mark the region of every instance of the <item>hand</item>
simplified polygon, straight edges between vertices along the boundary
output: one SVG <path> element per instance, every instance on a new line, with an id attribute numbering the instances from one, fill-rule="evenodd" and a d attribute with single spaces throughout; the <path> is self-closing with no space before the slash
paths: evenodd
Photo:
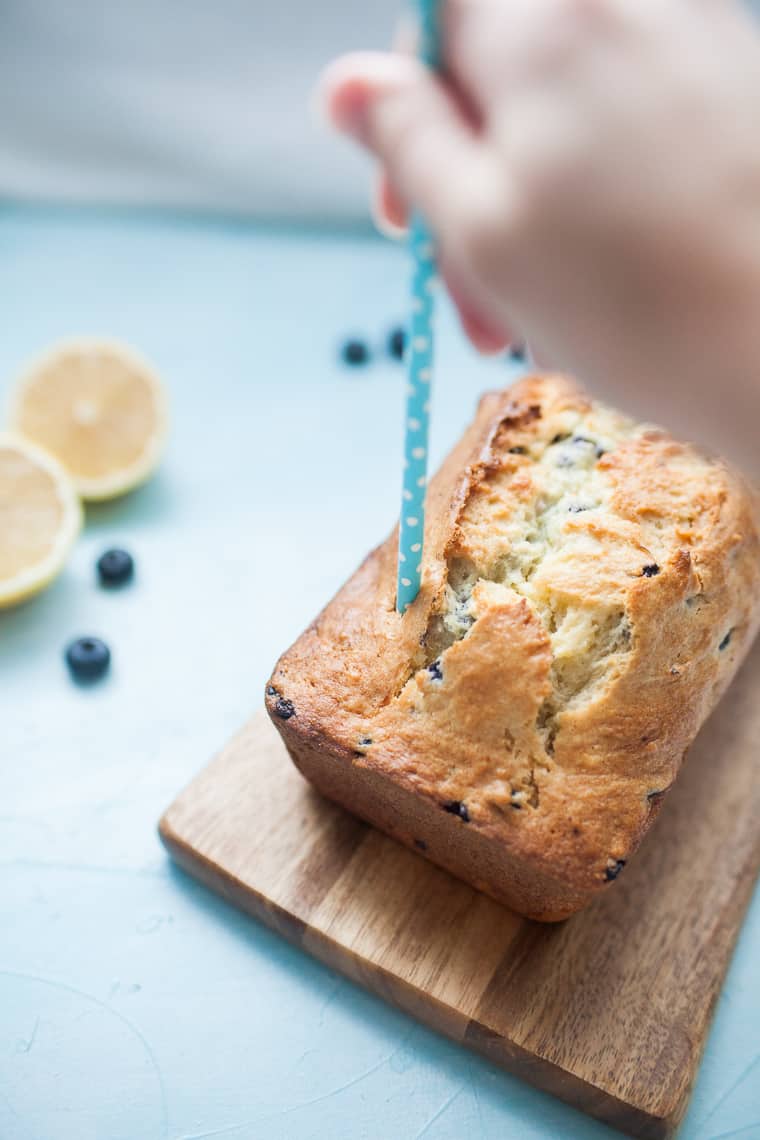
<path id="1" fill-rule="evenodd" d="M 754 24 L 733 0 L 450 0 L 443 9 L 445 79 L 437 79 L 413 59 L 399 55 L 353 55 L 334 63 L 323 80 L 323 95 L 331 120 L 377 155 L 387 175 L 380 206 L 387 220 L 402 223 L 408 207 L 420 208 L 436 234 L 442 269 L 477 344 L 500 348 L 513 331 L 527 338 L 541 359 L 576 372 L 590 384 L 651 418 L 655 391 L 657 413 L 678 431 L 705 435 L 756 464 L 758 450 L 751 425 L 760 407 L 760 44 Z"/>

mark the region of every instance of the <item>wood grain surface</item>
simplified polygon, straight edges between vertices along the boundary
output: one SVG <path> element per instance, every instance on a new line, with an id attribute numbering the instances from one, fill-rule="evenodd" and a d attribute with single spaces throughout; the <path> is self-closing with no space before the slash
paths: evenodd
<path id="1" fill-rule="evenodd" d="M 607 893 L 587 910 L 560 925 L 544 926 L 524 920 L 317 796 L 293 769 L 278 735 L 261 711 L 178 798 L 160 821 L 161 837 L 175 859 L 199 879 L 324 961 L 421 1020 L 592 1115 L 636 1137 L 670 1136 L 684 1113 L 716 999 L 760 863 L 760 706 L 760 641 L 730 691 L 704 729 L 642 849 Z"/>

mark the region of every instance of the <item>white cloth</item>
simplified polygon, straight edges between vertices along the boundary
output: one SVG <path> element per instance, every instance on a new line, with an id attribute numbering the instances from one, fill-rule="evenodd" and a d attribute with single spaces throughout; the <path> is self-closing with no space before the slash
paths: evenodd
<path id="1" fill-rule="evenodd" d="M 258 215 L 309 218 L 366 217 L 367 161 L 312 120 L 307 103 L 316 76 L 326 61 L 344 50 L 387 45 L 398 8 L 379 0 L 174 0 L 0 0 L 0 195 L 50 201 L 157 205 L 229 210 Z"/>

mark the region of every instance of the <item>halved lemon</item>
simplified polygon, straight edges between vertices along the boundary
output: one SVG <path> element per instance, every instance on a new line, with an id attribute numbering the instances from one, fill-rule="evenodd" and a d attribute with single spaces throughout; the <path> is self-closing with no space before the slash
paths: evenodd
<path id="1" fill-rule="evenodd" d="M 167 428 L 166 398 L 161 381 L 149 365 L 131 349 L 116 342 L 97 339 L 77 339 L 57 345 L 25 371 L 17 383 L 11 406 L 11 428 L 53 454 L 69 473 L 80 496 L 86 500 L 104 500 L 126 493 L 145 481 L 155 469 L 163 449 Z"/>
<path id="2" fill-rule="evenodd" d="M 61 570 L 82 524 L 82 509 L 72 481 L 55 459 L 25 439 L 0 433 L 0 609 L 21 602 L 46 587 Z"/>

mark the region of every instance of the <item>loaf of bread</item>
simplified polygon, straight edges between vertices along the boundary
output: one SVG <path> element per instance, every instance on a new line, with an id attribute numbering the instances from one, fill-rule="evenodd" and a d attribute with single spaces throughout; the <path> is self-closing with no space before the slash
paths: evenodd
<path id="1" fill-rule="evenodd" d="M 562 919 L 585 905 L 619 876 L 653 819 L 698 730 L 730 681 L 757 631 L 760 615 L 760 517 L 757 498 L 736 472 L 655 428 L 634 423 L 588 398 L 573 382 L 550 374 L 483 397 L 475 420 L 429 487 L 421 592 L 403 617 L 395 611 L 397 535 L 375 550 L 277 665 L 266 691 L 267 708 L 298 768 L 321 792 L 446 869 L 528 917 L 549 922 Z"/>

